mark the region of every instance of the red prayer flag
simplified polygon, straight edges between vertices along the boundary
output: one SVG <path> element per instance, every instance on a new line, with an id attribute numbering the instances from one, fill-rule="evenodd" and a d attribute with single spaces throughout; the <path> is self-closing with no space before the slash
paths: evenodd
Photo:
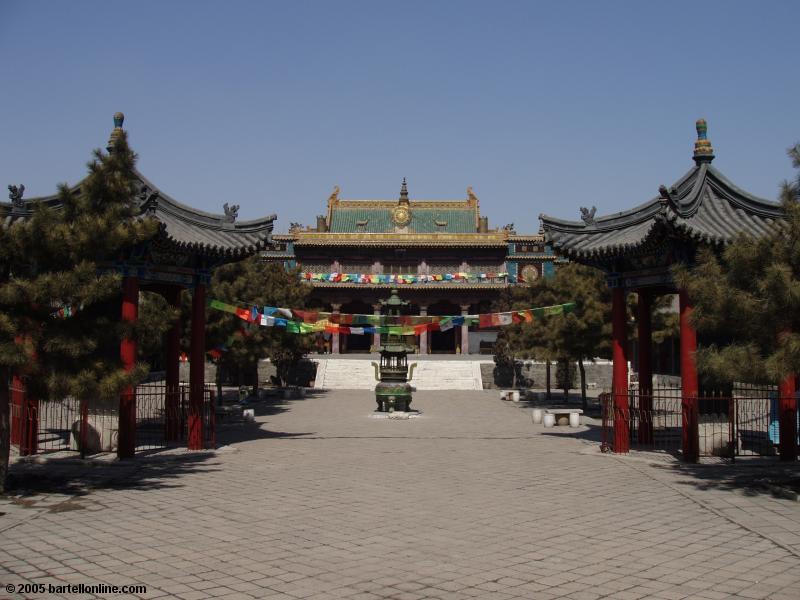
<path id="1" fill-rule="evenodd" d="M 492 314 L 479 314 L 479 327 L 481 328 L 492 327 Z"/>

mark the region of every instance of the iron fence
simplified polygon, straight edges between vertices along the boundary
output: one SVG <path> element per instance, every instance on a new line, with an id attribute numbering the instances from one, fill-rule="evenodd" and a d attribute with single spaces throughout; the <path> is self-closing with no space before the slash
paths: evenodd
<path id="1" fill-rule="evenodd" d="M 93 404 L 70 397 L 60 400 L 38 400 L 28 397 L 23 384 L 11 383 L 11 443 L 23 455 L 62 451 L 76 451 L 82 455 L 117 451 L 119 416 L 118 404 Z M 149 382 L 136 387 L 136 422 L 135 441 L 136 451 L 152 450 L 180 444 L 187 440 L 187 423 L 190 410 L 188 384 L 181 384 L 178 388 L 170 389 L 162 382 Z M 213 448 L 216 443 L 215 402 L 213 385 L 207 384 L 204 388 L 204 396 L 201 411 L 204 445 Z"/>
<path id="2" fill-rule="evenodd" d="M 606 393 L 601 396 L 602 414 L 602 448 L 611 451 L 625 447 L 680 453 L 686 447 L 696 449 L 697 456 L 714 456 L 732 459 L 742 456 L 776 456 L 779 440 L 778 407 L 780 400 L 776 388 L 737 385 L 727 394 L 704 394 L 685 403 L 680 388 L 662 388 L 654 390 L 652 394 L 641 394 L 634 390 L 621 397 Z"/>

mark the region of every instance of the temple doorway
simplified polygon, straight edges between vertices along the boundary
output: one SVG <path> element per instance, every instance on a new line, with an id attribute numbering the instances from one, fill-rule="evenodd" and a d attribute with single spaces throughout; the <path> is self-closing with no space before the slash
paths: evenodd
<path id="1" fill-rule="evenodd" d="M 434 331 L 430 332 L 430 353 L 435 354 L 452 354 L 457 352 L 458 344 L 458 332 L 460 332 L 460 327 L 454 327 L 446 331 Z M 454 316 L 460 314 L 460 307 L 452 302 L 446 301 L 441 301 L 429 306 L 428 311 L 428 315 L 446 316 L 444 315 Z"/>
<path id="2" fill-rule="evenodd" d="M 373 335 L 354 335 L 340 334 L 340 343 L 341 353 L 348 353 L 352 354 L 365 353 L 369 353 L 373 340 Z M 373 314 L 373 309 L 371 305 L 359 300 L 357 300 L 342 305 L 341 310 L 342 314 L 360 314 L 369 315 Z"/>

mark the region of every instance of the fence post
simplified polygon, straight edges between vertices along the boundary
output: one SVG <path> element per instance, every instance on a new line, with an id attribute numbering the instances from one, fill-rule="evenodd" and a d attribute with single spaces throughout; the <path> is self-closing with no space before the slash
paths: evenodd
<path id="1" fill-rule="evenodd" d="M 80 425 L 79 434 L 80 456 L 83 459 L 86 455 L 86 451 L 88 427 L 88 402 L 84 399 L 80 399 Z"/>
<path id="2" fill-rule="evenodd" d="M 216 408 L 215 393 L 213 389 L 209 389 L 209 408 L 210 414 L 209 414 L 210 442 L 210 448 L 213 449 L 216 447 Z"/>
<path id="3" fill-rule="evenodd" d="M 797 400 L 795 394 L 796 376 L 788 376 L 779 385 L 778 411 L 779 423 L 779 452 L 781 461 L 796 461 L 798 453 L 797 440 Z"/>

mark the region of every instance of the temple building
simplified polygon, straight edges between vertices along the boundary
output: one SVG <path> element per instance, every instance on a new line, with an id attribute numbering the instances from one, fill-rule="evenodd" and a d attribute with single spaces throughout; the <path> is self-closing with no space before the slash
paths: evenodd
<path id="1" fill-rule="evenodd" d="M 338 185 L 328 199 L 326 214 L 317 217 L 314 228 L 292 224 L 288 234 L 273 235 L 273 247 L 261 254 L 267 261 L 282 261 L 286 268 L 299 268 L 301 277 L 314 287 L 313 299 L 323 310 L 357 314 L 381 314 L 379 300 L 387 298 L 392 287 L 399 288 L 401 297 L 411 303 L 405 309 L 408 315 L 464 315 L 490 312 L 494 302 L 513 285 L 527 283 L 552 274 L 558 260 L 541 234 L 519 235 L 512 225 L 490 229 L 487 217 L 481 215 L 479 201 L 470 186 L 465 200 L 411 200 L 404 178 L 398 200 L 341 200 Z M 496 331 L 470 331 L 463 326 L 446 331 L 411 336 L 405 341 L 420 353 L 476 353 L 491 347 L 497 335 Z M 377 336 L 336 334 L 320 343 L 320 350 L 336 353 L 368 352 L 378 346 Z"/>

